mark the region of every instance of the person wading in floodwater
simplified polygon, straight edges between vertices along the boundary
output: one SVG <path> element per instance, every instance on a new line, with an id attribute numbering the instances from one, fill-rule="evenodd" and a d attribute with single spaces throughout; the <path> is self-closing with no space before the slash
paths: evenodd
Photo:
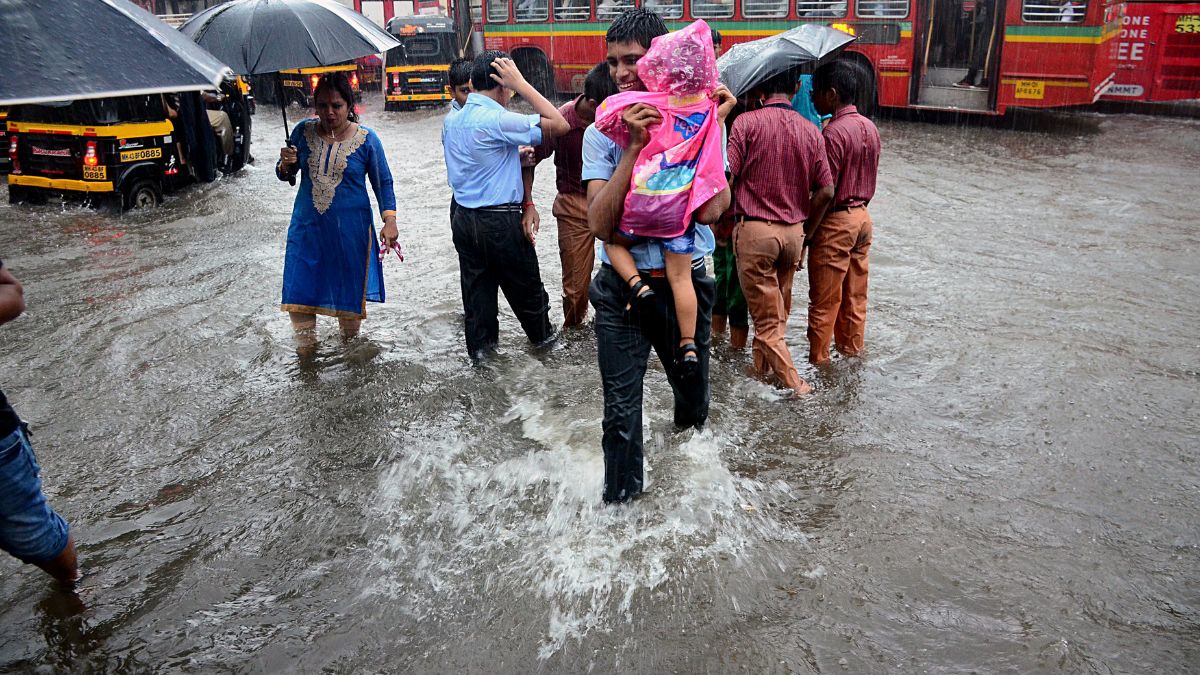
<path id="1" fill-rule="evenodd" d="M 536 252 L 537 219 L 522 174 L 519 146 L 535 145 L 568 132 L 568 124 L 556 107 L 534 89 L 504 52 L 488 51 L 477 56 L 472 65 L 472 90 L 461 110 L 447 115 L 443 123 L 442 139 L 449 183 L 453 191 L 452 233 L 459 260 L 468 355 L 477 361 L 495 350 L 499 337 L 497 293 L 501 289 L 530 341 L 539 347 L 553 341 L 556 334 L 549 320 L 549 299 L 542 282 Z M 514 91 L 534 107 L 535 114 L 517 114 L 506 109 Z"/>
<path id="2" fill-rule="evenodd" d="M 627 310 L 632 296 L 629 285 L 613 270 L 602 248 L 601 268 L 592 281 L 588 294 L 594 307 L 599 366 L 604 396 L 603 445 L 605 465 L 604 502 L 626 502 L 643 491 L 642 397 L 643 383 L 651 346 L 666 366 L 674 397 L 674 422 L 678 428 L 701 427 L 707 419 L 709 400 L 708 374 L 711 314 L 715 293 L 714 282 L 705 269 L 704 258 L 715 249 L 713 235 L 707 224 L 715 222 L 729 205 L 730 193 L 727 187 L 707 202 L 696 213 L 692 276 L 697 302 L 695 342 L 698 348 L 699 372 L 694 385 L 685 387 L 672 372 L 680 335 L 669 285 L 665 279 L 663 250 L 660 242 L 643 242 L 629 248 L 639 273 L 654 289 L 654 312 L 647 321 L 636 321 Z M 631 106 L 623 115 L 630 132 L 630 144 L 625 150 L 590 125 L 584 133 L 582 178 L 587 187 L 589 226 L 594 236 L 608 242 L 619 224 L 637 156 L 649 139 L 648 127 L 662 119 L 657 109 L 640 104 Z M 645 91 L 636 66 L 655 38 L 668 32 L 661 17 L 645 9 L 630 9 L 617 16 L 606 33 L 607 63 L 619 91 Z M 730 109 L 735 101 L 728 89 L 721 87 L 715 93 Z"/>

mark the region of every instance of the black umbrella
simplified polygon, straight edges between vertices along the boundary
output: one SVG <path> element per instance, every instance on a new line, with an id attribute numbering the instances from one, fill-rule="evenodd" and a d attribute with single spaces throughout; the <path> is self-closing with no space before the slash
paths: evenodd
<path id="1" fill-rule="evenodd" d="M 196 14 L 178 29 L 240 74 L 260 74 L 292 69 L 333 65 L 371 54 L 377 54 L 400 45 L 399 41 L 358 12 L 330 0 L 232 0 Z"/>
<path id="2" fill-rule="evenodd" d="M 151 14 L 126 0 L 71 0 L 63 3 L 43 0 L 0 0 L 0 106 L 53 101 L 215 89 L 228 69 L 220 61 Z"/>
<path id="3" fill-rule="evenodd" d="M 798 73 L 810 72 L 837 56 L 855 37 L 839 30 L 815 24 L 804 24 L 775 35 L 736 45 L 722 55 L 717 64 L 721 80 L 735 96 L 741 96 L 755 86 L 785 71 L 793 70 Z"/>
<path id="4" fill-rule="evenodd" d="M 399 41 L 358 12 L 330 0 L 232 0 L 196 14 L 178 29 L 241 74 L 264 74 L 283 70 L 334 65 L 370 54 L 377 54 L 399 46 Z M 285 99 L 280 95 L 285 137 L 289 138 Z"/>

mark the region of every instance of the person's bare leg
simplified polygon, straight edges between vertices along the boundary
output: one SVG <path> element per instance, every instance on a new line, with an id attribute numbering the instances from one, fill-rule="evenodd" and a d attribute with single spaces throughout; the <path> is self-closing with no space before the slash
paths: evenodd
<path id="1" fill-rule="evenodd" d="M 357 336 L 361 328 L 362 320 L 360 319 L 338 318 L 342 339 L 349 339 Z"/>
<path id="2" fill-rule="evenodd" d="M 729 345 L 730 349 L 738 351 L 743 351 L 746 347 L 748 340 L 749 329 L 745 327 L 730 326 L 730 338 Z"/>
<path id="3" fill-rule="evenodd" d="M 316 322 L 316 315 L 298 312 L 289 312 L 297 343 L 297 353 L 302 356 L 308 356 L 315 352 L 317 343 Z"/>
<path id="4" fill-rule="evenodd" d="M 79 576 L 77 557 L 72 535 L 69 535 L 67 543 L 63 550 L 52 560 L 33 563 L 38 567 L 66 586 L 72 586 L 78 580 Z"/>
<path id="5" fill-rule="evenodd" d="M 728 317 L 724 314 L 718 314 L 714 313 L 711 320 L 712 332 L 714 337 L 723 334 L 726 329 Z"/>
<path id="6" fill-rule="evenodd" d="M 696 341 L 697 301 L 692 278 L 692 256 L 689 252 L 684 254 L 664 252 L 666 273 L 673 295 L 677 319 L 680 331 L 680 347 Z"/>
<path id="7" fill-rule="evenodd" d="M 642 281 L 639 274 L 632 254 L 626 246 L 619 241 L 605 242 L 605 249 L 608 255 L 610 263 L 619 276 L 624 279 L 631 289 L 635 287 Z M 638 292 L 638 297 L 640 298 L 652 292 L 648 285 L 643 285 Z M 630 309 L 632 305 L 627 305 L 625 309 Z"/>

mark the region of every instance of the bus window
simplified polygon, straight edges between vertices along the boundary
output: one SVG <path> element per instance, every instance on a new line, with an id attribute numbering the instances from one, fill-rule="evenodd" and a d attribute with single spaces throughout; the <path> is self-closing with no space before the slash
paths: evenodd
<path id="1" fill-rule="evenodd" d="M 802 17 L 821 18 L 841 18 L 846 16 L 847 4 L 845 0 L 797 0 L 797 7 L 798 15 Z"/>
<path id="2" fill-rule="evenodd" d="M 1036 23 L 1081 23 L 1086 13 L 1087 0 L 1024 0 L 1022 8 L 1022 18 L 1025 22 Z"/>
<path id="3" fill-rule="evenodd" d="M 477 23 L 482 21 L 483 17 L 482 0 L 470 0 L 470 14 L 472 21 Z"/>
<path id="4" fill-rule="evenodd" d="M 515 19 L 518 21 L 545 21 L 548 17 L 548 0 L 515 0 Z"/>
<path id="5" fill-rule="evenodd" d="M 643 0 L 643 7 L 660 15 L 665 19 L 674 19 L 681 18 L 683 14 L 683 9 L 682 0 Z"/>
<path id="6" fill-rule="evenodd" d="M 582 21 L 590 18 L 590 4 L 588 0 L 555 0 L 555 19 L 561 21 Z"/>
<path id="7" fill-rule="evenodd" d="M 859 17 L 902 19 L 908 16 L 909 0 L 857 0 L 856 10 Z"/>
<path id="8" fill-rule="evenodd" d="M 597 18 L 603 20 L 612 20 L 619 14 L 624 11 L 633 7 L 633 0 L 600 0 L 597 6 Z"/>
<path id="9" fill-rule="evenodd" d="M 698 18 L 727 18 L 733 16 L 733 0 L 692 0 L 691 5 L 691 9 L 693 17 Z"/>
<path id="10" fill-rule="evenodd" d="M 743 0 L 742 5 L 742 12 L 745 17 L 750 18 L 773 17 L 782 17 L 787 15 L 789 9 L 788 0 Z"/>
<path id="11" fill-rule="evenodd" d="M 504 23 L 508 21 L 508 8 L 509 4 L 508 0 L 487 0 L 487 18 L 488 22 L 500 23 Z"/>

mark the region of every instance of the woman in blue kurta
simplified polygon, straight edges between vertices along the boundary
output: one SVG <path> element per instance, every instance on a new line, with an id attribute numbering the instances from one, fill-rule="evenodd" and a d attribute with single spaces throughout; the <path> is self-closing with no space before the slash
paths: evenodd
<path id="1" fill-rule="evenodd" d="M 392 179 L 379 137 L 369 128 L 359 125 L 352 108 L 353 94 L 343 74 L 335 72 L 320 79 L 315 94 L 317 118 L 303 121 L 291 131 L 291 147 L 282 149 L 276 175 L 285 181 L 299 170 L 301 179 L 288 232 L 284 269 L 281 310 L 289 312 L 297 334 L 312 334 L 318 314 L 339 318 L 343 336 L 354 336 L 366 314 L 366 301 L 384 303 L 385 297 L 379 246 L 374 233 L 374 215 L 365 186 L 369 176 L 384 223 L 379 239 L 389 248 L 397 239 L 395 203 Z"/>

